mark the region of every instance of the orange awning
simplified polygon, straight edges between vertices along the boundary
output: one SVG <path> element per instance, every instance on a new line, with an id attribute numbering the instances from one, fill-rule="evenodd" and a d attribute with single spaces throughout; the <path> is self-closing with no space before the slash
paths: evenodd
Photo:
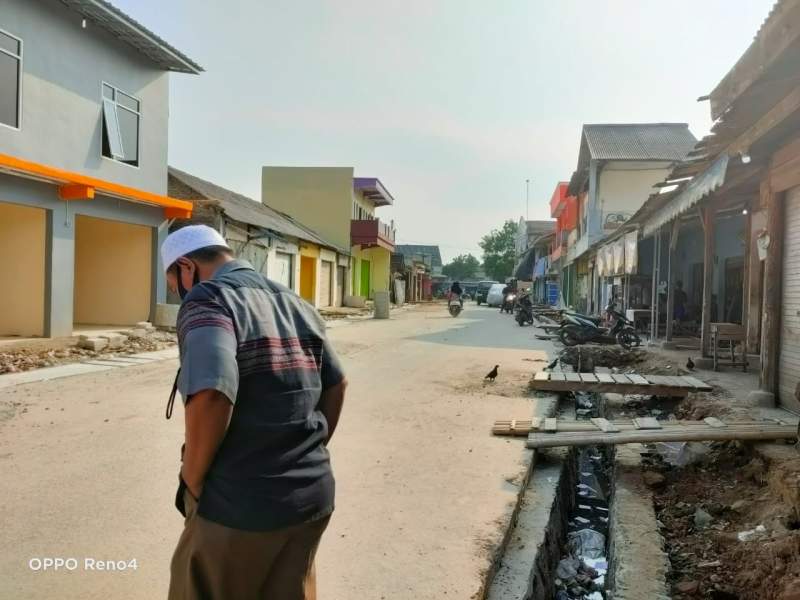
<path id="1" fill-rule="evenodd" d="M 7 172 L 35 179 L 48 181 L 59 185 L 59 197 L 63 200 L 90 200 L 94 198 L 95 192 L 129 201 L 162 207 L 166 218 L 191 218 L 193 206 L 191 202 L 160 195 L 88 176 L 25 160 L 0 153 L 0 172 Z"/>

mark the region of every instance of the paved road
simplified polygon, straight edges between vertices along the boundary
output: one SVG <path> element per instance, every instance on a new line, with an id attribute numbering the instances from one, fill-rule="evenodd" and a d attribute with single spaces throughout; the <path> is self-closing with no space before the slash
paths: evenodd
<path id="1" fill-rule="evenodd" d="M 387 321 L 366 321 L 332 327 L 330 336 L 343 358 L 351 386 L 340 428 L 331 448 L 337 480 L 337 509 L 318 556 L 320 598 L 335 600 L 471 598 L 478 590 L 507 522 L 528 457 L 519 442 L 490 437 L 488 431 L 494 418 L 528 418 L 532 400 L 524 398 L 525 382 L 551 347 L 494 310 L 469 304 L 458 320 L 448 316 L 443 306 L 418 307 Z M 171 506 L 183 426 L 179 407 L 173 421 L 164 421 L 163 411 L 176 366 L 175 361 L 164 362 L 0 389 L 0 499 L 5 543 L 0 554 L 0 598 L 151 599 L 165 597 L 169 559 L 183 523 Z M 36 572 L 29 570 L 30 558 L 78 558 L 76 571 Z M 84 570 L 84 558 L 136 562 L 136 570 L 105 572 Z M 500 376 L 494 385 L 484 385 L 481 377 L 495 364 L 500 364 Z"/>

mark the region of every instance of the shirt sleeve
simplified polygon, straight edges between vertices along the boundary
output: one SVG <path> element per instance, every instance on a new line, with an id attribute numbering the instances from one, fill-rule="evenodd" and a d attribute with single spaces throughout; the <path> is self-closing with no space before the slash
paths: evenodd
<path id="1" fill-rule="evenodd" d="M 340 360 L 329 340 L 326 335 L 323 339 L 323 346 L 321 364 L 321 379 L 322 389 L 325 390 L 335 386 L 342 382 L 345 376 Z"/>
<path id="2" fill-rule="evenodd" d="M 223 305 L 212 299 L 188 300 L 181 306 L 178 322 L 178 335 L 180 347 L 181 367 L 178 383 L 178 388 L 185 404 L 193 394 L 206 389 L 214 389 L 225 395 L 233 405 L 236 401 L 239 382 L 237 358 L 237 343 L 232 319 Z"/>

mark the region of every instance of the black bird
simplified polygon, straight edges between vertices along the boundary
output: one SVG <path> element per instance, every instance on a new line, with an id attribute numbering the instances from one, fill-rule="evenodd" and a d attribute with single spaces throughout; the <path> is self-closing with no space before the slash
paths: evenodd
<path id="1" fill-rule="evenodd" d="M 687 369 L 692 370 L 694 369 L 695 365 L 696 364 L 692 361 L 691 357 L 689 357 L 686 364 Z"/>
<path id="2" fill-rule="evenodd" d="M 498 369 L 499 365 L 495 365 L 493 369 L 486 375 L 484 379 L 487 380 L 494 381 L 498 375 Z"/>
<path id="3" fill-rule="evenodd" d="M 557 357 L 557 358 L 547 365 L 544 370 L 551 370 L 555 368 L 558 363 L 561 357 Z"/>

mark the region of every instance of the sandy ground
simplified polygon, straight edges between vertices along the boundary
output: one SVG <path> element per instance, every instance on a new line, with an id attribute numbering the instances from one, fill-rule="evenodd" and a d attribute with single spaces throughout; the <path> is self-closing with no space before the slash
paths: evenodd
<path id="1" fill-rule="evenodd" d="M 342 355 L 351 385 L 343 418 L 331 448 L 337 480 L 337 509 L 317 559 L 320 598 L 339 600 L 472 598 L 481 587 L 493 551 L 502 537 L 529 454 L 512 441 L 488 435 L 494 419 L 529 417 L 532 401 L 523 395 L 529 376 L 552 349 L 548 342 L 535 341 L 532 328 L 519 328 L 511 318 L 471 303 L 457 320 L 449 317 L 442 306 L 423 307 L 396 315 L 392 320 L 359 322 L 333 327 L 329 335 Z M 4 544 L 0 556 L 0 598 L 152 599 L 166 597 L 169 560 L 183 522 L 172 506 L 182 434 L 181 408 L 169 422 L 162 415 L 177 363 L 166 362 L 19 386 L 0 391 L 0 507 L 3 517 Z M 76 558 L 76 570 L 32 571 L 45 558 Z M 125 571 L 85 570 L 86 559 L 126 561 Z M 482 376 L 495 364 L 500 364 L 500 376 L 495 384 L 483 385 Z"/>

